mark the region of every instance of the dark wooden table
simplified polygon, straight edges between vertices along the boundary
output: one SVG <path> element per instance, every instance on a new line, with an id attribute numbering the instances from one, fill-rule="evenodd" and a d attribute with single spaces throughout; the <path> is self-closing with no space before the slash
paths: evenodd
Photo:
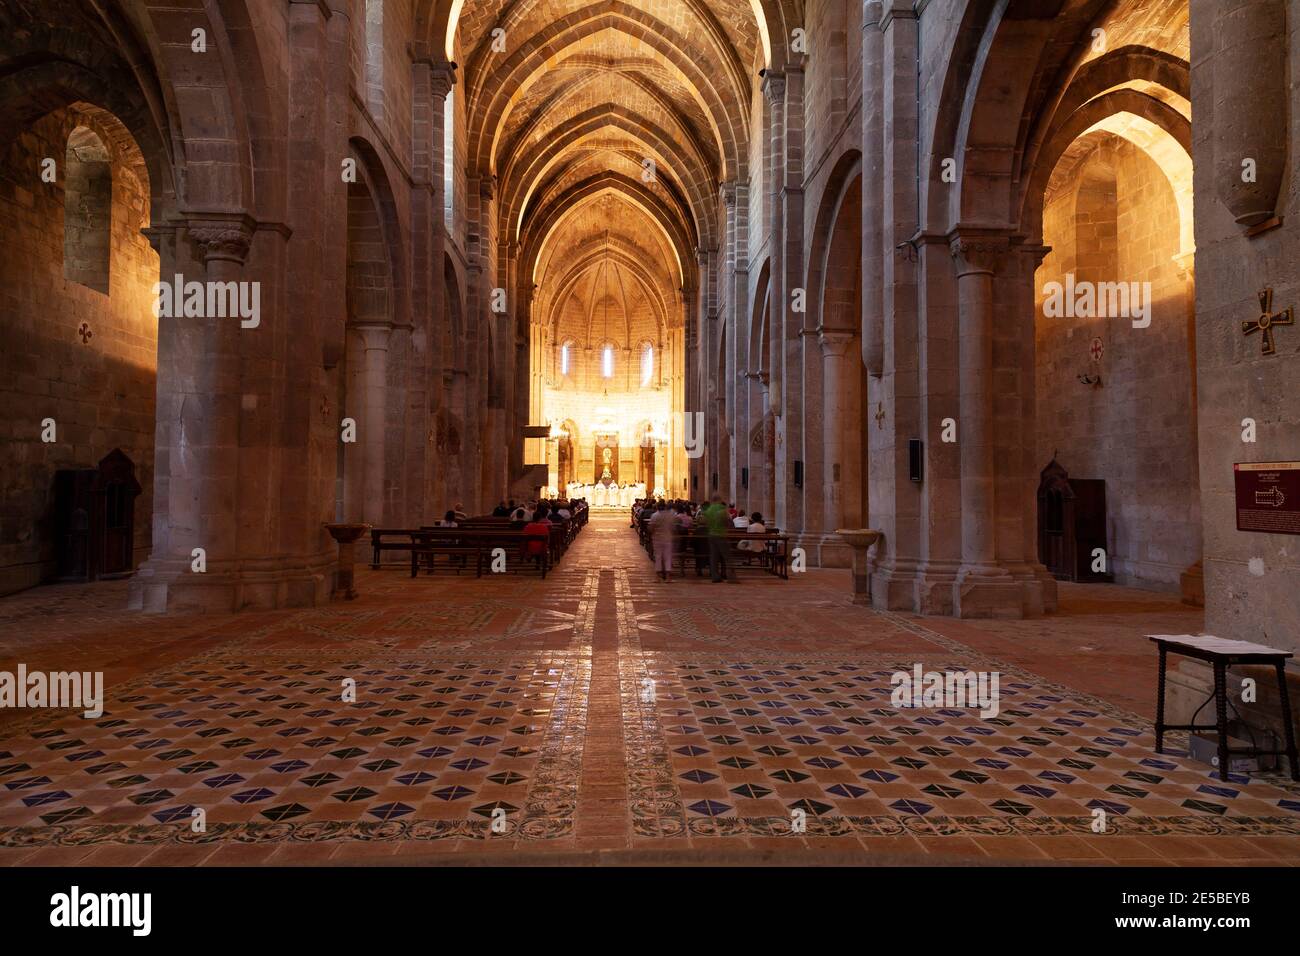
<path id="1" fill-rule="evenodd" d="M 1159 649 L 1158 698 L 1155 728 L 1157 754 L 1162 752 L 1164 733 L 1169 730 L 1216 730 L 1218 735 L 1219 776 L 1223 780 L 1228 780 L 1230 755 L 1257 756 L 1285 754 L 1289 759 L 1292 779 L 1300 782 L 1300 770 L 1285 672 L 1285 662 L 1293 653 L 1247 642 L 1224 639 L 1206 635 L 1148 635 Z M 1228 748 L 1226 668 L 1238 664 L 1272 664 L 1276 670 L 1281 711 L 1285 730 L 1286 749 Z M 1164 723 L 1164 712 L 1167 656 L 1171 653 L 1205 661 L 1213 668 L 1216 723 L 1211 725 L 1174 725 Z"/>

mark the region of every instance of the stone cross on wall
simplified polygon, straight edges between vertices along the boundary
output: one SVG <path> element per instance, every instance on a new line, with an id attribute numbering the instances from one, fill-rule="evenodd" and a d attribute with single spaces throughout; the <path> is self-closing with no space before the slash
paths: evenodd
<path id="1" fill-rule="evenodd" d="M 1261 307 L 1261 315 L 1256 321 L 1242 321 L 1242 331 L 1244 335 L 1250 335 L 1256 332 L 1262 332 L 1262 355 L 1275 355 L 1276 349 L 1273 327 L 1294 324 L 1293 308 L 1289 307 L 1283 312 L 1274 314 L 1272 308 L 1273 291 L 1270 287 L 1258 294 Z"/>

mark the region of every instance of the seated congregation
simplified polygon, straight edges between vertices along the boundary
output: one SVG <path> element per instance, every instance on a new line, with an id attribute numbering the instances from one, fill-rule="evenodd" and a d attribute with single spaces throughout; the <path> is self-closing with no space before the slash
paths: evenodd
<path id="1" fill-rule="evenodd" d="M 473 570 L 476 578 L 486 573 L 537 573 L 543 578 L 557 565 L 588 520 L 589 510 L 586 500 L 531 500 L 523 504 L 503 499 L 490 515 L 470 517 L 460 503 L 446 512 L 444 518 L 433 525 L 414 528 L 371 528 L 372 569 L 409 565 L 410 577 L 416 578 L 422 568 L 427 576 L 442 570 L 459 574 Z M 385 554 L 405 555 L 400 561 L 384 561 Z"/>
<path id="2" fill-rule="evenodd" d="M 747 515 L 733 503 L 724 503 L 720 495 L 714 495 L 708 503 L 699 504 L 684 500 L 640 499 L 632 507 L 632 526 L 637 530 L 641 543 L 653 561 L 660 581 L 669 582 L 675 566 L 681 577 L 685 577 L 688 563 L 693 562 L 697 578 L 707 570 L 713 583 L 736 582 L 740 572 L 757 571 L 788 580 L 790 554 L 789 537 L 777 528 L 767 528 L 759 511 Z"/>

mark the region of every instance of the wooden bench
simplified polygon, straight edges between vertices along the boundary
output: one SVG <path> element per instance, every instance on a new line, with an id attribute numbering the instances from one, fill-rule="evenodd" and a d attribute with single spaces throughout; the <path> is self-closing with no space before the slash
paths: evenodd
<path id="1" fill-rule="evenodd" d="M 410 552 L 412 565 L 417 565 L 416 552 L 424 556 L 430 571 L 436 566 L 436 556 L 461 557 L 463 561 L 450 565 L 457 568 L 457 573 L 468 568 L 468 558 L 474 557 L 477 577 L 482 575 L 482 565 L 490 563 L 491 550 L 502 546 L 509 552 L 514 547 L 521 547 L 526 540 L 521 531 L 528 522 L 512 522 L 509 518 L 485 517 L 466 518 L 453 528 L 426 526 L 418 528 L 380 528 L 371 530 L 372 568 L 380 569 L 384 552 Z M 558 564 L 581 529 L 587 524 L 588 513 L 584 508 L 563 521 L 550 523 L 544 567 L 543 574 Z"/>
<path id="2" fill-rule="evenodd" d="M 761 533 L 751 533 L 735 529 L 726 533 L 728 571 L 732 574 L 751 571 L 760 571 L 788 580 L 789 537 L 776 529 Z M 685 576 L 688 561 L 694 561 L 698 567 L 708 565 L 708 533 L 694 528 L 689 531 L 674 533 L 674 562 L 681 576 Z M 645 539 L 645 545 L 651 559 L 654 560 L 654 540 L 647 532 Z M 762 544 L 761 548 L 740 548 L 741 543 Z"/>
<path id="3" fill-rule="evenodd" d="M 551 553 L 553 563 L 557 563 L 575 539 L 581 529 L 587 522 L 587 513 L 585 510 L 559 522 L 550 522 L 553 528 Z M 529 522 L 512 521 L 508 518 L 485 517 L 487 518 L 471 518 L 459 523 L 461 528 L 488 530 L 519 530 Z"/>
<path id="4" fill-rule="evenodd" d="M 430 575 L 436 570 L 436 555 L 475 555 L 476 577 L 482 577 L 485 566 L 490 567 L 496 550 L 502 550 L 508 555 L 514 552 L 514 560 L 535 567 L 544 579 L 552 567 L 552 547 L 557 527 L 551 529 L 546 548 L 538 555 L 526 554 L 528 542 L 539 540 L 541 535 L 525 534 L 523 530 L 471 528 L 466 527 L 421 529 L 412 533 L 410 572 L 412 578 L 416 577 L 422 565 Z"/>
<path id="5" fill-rule="evenodd" d="M 371 530 L 372 563 L 371 569 L 379 569 L 381 565 L 381 556 L 384 551 L 409 551 L 413 543 L 412 534 L 419 529 L 376 528 Z"/>

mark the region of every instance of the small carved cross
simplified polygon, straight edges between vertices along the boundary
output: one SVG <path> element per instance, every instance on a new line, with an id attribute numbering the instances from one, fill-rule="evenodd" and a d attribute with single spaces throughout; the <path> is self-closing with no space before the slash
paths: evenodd
<path id="1" fill-rule="evenodd" d="M 1276 349 L 1273 327 L 1294 324 L 1294 310 L 1290 306 L 1282 313 L 1272 313 L 1273 290 L 1269 288 L 1258 294 L 1261 307 L 1261 315 L 1256 321 L 1242 321 L 1242 331 L 1245 336 L 1258 332 L 1262 332 L 1262 355 L 1275 355 Z"/>
<path id="2" fill-rule="evenodd" d="M 885 421 L 886 415 L 883 406 L 883 401 L 878 406 L 877 410 L 874 415 L 879 430 L 882 429 Z"/>
<path id="3" fill-rule="evenodd" d="M 87 322 L 82 322 L 76 333 L 81 337 L 83 344 L 87 344 L 94 334 Z"/>

